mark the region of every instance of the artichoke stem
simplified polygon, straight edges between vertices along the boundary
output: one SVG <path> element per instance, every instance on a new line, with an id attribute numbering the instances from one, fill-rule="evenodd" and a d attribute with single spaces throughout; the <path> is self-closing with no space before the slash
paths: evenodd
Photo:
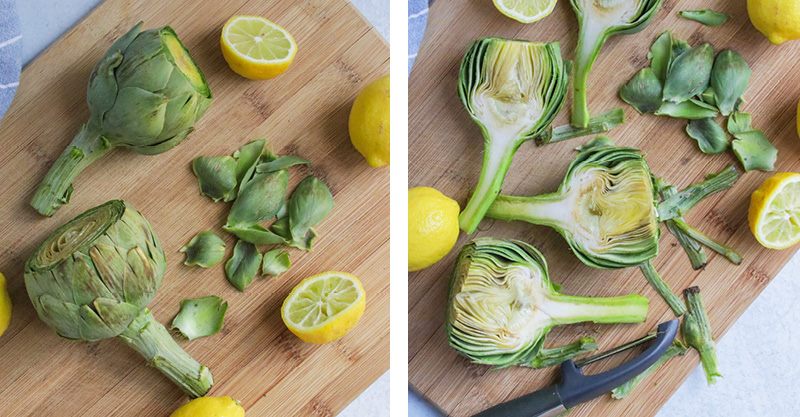
<path id="1" fill-rule="evenodd" d="M 708 179 L 699 183 L 692 184 L 681 192 L 664 199 L 659 205 L 658 210 L 659 218 L 663 221 L 684 215 L 697 204 L 711 195 L 732 187 L 738 178 L 738 173 L 733 165 L 729 165 L 724 170 L 717 174 L 708 176 Z"/>
<path id="2" fill-rule="evenodd" d="M 459 224 L 462 230 L 469 234 L 474 232 L 491 204 L 499 193 L 504 179 L 512 161 L 515 152 L 520 144 L 512 137 L 504 137 L 500 138 L 491 138 L 487 139 L 489 143 L 484 154 L 482 168 L 478 183 L 466 206 L 459 216 Z"/>
<path id="3" fill-rule="evenodd" d="M 572 324 L 582 322 L 607 323 L 633 323 L 645 321 L 649 305 L 649 300 L 641 295 L 633 294 L 623 296 L 602 298 L 596 297 L 583 297 L 558 294 L 556 298 L 550 299 L 546 305 L 541 306 L 542 311 L 546 311 L 554 325 Z"/>
<path id="4" fill-rule="evenodd" d="M 605 41 L 605 37 L 603 33 L 604 28 L 597 28 L 597 22 L 592 27 L 592 19 L 584 18 L 580 30 L 575 59 L 575 74 L 573 78 L 573 103 L 571 125 L 577 128 L 587 128 L 589 124 L 590 114 L 587 103 L 587 86 L 589 73 L 600 49 Z"/>
<path id="5" fill-rule="evenodd" d="M 651 286 L 664 300 L 672 310 L 675 316 L 678 317 L 682 316 L 686 311 L 686 307 L 680 299 L 668 286 L 655 269 L 650 260 L 648 260 L 640 265 L 640 269 Z"/>
<path id="6" fill-rule="evenodd" d="M 665 220 L 666 227 L 676 238 L 679 243 L 682 247 L 689 258 L 692 266 L 695 271 L 703 268 L 707 265 L 707 257 L 704 249 L 699 243 L 684 232 L 673 219 Z M 659 191 L 663 199 L 668 199 L 677 194 L 677 189 L 673 186 L 667 186 L 661 179 L 657 180 Z"/>
<path id="7" fill-rule="evenodd" d="M 541 146 L 553 143 L 584 136 L 606 132 L 625 122 L 625 118 L 624 111 L 620 108 L 616 108 L 597 116 L 589 119 L 587 127 L 583 128 L 577 128 L 571 125 L 565 125 L 559 126 L 545 130 L 536 140 L 537 145 Z"/>
<path id="8" fill-rule="evenodd" d="M 51 216 L 63 204 L 68 203 L 72 192 L 72 182 L 83 169 L 107 153 L 111 148 L 108 142 L 100 135 L 100 130 L 87 123 L 81 129 L 72 142 L 52 166 L 44 178 L 33 196 L 30 205 L 42 215 Z"/>
<path id="9" fill-rule="evenodd" d="M 733 263 L 737 265 L 741 264 L 743 259 L 741 255 L 732 248 L 718 242 L 696 229 L 686 223 L 680 217 L 672 220 L 676 226 L 684 233 L 691 238 L 717 252 L 725 257 Z"/>
<path id="10" fill-rule="evenodd" d="M 129 346 L 144 356 L 150 365 L 156 368 L 177 385 L 191 398 L 202 397 L 208 392 L 213 384 L 213 379 L 210 371 L 207 367 L 200 364 L 180 347 L 175 341 L 164 326 L 156 320 L 148 309 L 144 309 L 139 315 L 119 337 Z"/>
<path id="11" fill-rule="evenodd" d="M 538 369 L 544 368 L 557 365 L 567 360 L 572 359 L 580 355 L 596 350 L 598 346 L 594 338 L 590 337 L 584 337 L 577 341 L 570 344 L 553 348 L 542 348 L 533 360 L 528 364 L 523 364 Z"/>
<path id="12" fill-rule="evenodd" d="M 569 230 L 570 221 L 566 218 L 562 219 L 557 218 L 560 216 L 570 216 L 570 210 L 564 210 L 563 197 L 558 193 L 553 193 L 534 196 L 525 197 L 505 195 L 498 195 L 490 206 L 486 212 L 486 217 L 507 221 L 521 220 L 534 224 Z"/>

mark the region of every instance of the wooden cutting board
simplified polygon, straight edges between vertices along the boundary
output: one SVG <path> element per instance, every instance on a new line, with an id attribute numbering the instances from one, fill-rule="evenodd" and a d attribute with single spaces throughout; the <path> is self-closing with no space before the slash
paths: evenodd
<path id="1" fill-rule="evenodd" d="M 230 303 L 222 333 L 190 342 L 178 339 L 189 353 L 212 370 L 215 382 L 211 395 L 239 398 L 250 416 L 334 416 L 389 367 L 389 169 L 371 169 L 349 143 L 347 121 L 353 99 L 364 86 L 388 72 L 388 45 L 347 0 L 270 1 L 242 0 L 220 2 L 108 0 L 24 69 L 16 99 L 0 125 L 3 148 L 0 157 L 0 234 L 3 238 L 0 269 L 7 277 L 14 308 L 11 326 L 0 339 L 0 409 L 8 416 L 167 416 L 186 400 L 179 390 L 118 339 L 93 343 L 71 342 L 60 338 L 39 320 L 24 290 L 22 266 L 37 245 L 59 226 L 89 208 L 112 199 L 126 199 L 149 219 L 162 243 L 168 259 L 167 275 L 150 307 L 159 321 L 169 325 L 182 299 L 217 294 Z M 72 201 L 49 219 L 36 214 L 27 204 L 40 179 L 89 116 L 84 96 L 89 72 L 111 43 L 141 19 L 147 28 L 172 25 L 207 77 L 214 96 L 211 107 L 184 144 L 162 155 L 146 157 L 120 148 L 95 163 L 78 177 Z M 195 156 L 229 154 L 251 139 L 266 137 L 270 148 L 280 154 L 296 154 L 313 162 L 313 167 L 292 170 L 292 186 L 311 172 L 328 183 L 337 205 L 332 213 L 318 228 L 320 235 L 311 253 L 291 249 L 292 269 L 277 280 L 258 279 L 242 294 L 227 283 L 221 264 L 209 269 L 183 266 L 184 256 L 177 251 L 199 231 L 209 229 L 224 237 L 231 253 L 235 240 L 221 230 L 229 206 L 200 196 L 190 165 Z M 367 310 L 358 325 L 345 337 L 324 347 L 303 343 L 286 329 L 280 317 L 281 302 L 301 279 L 326 270 L 350 271 L 361 279 L 367 294 Z M 238 14 L 262 15 L 284 26 L 297 40 L 299 51 L 288 72 L 271 81 L 249 81 L 229 70 L 218 47 L 221 29 L 228 17 Z"/>
<path id="2" fill-rule="evenodd" d="M 617 89 L 648 62 L 645 56 L 654 38 L 667 29 L 694 45 L 709 41 L 717 51 L 730 47 L 742 55 L 754 71 L 743 109 L 753 115 L 754 126 L 763 130 L 779 150 L 777 171 L 800 171 L 800 155 L 795 120 L 800 75 L 793 66 L 800 56 L 800 42 L 773 46 L 750 25 L 744 2 L 667 1 L 651 25 L 639 34 L 612 37 L 602 50 L 590 76 L 588 102 L 593 116 L 616 107 L 624 108 L 628 122 L 608 134 L 617 144 L 643 148 L 654 173 L 681 188 L 736 161 L 732 152 L 714 156 L 702 154 L 685 132 L 685 121 L 647 115 L 642 116 L 618 98 Z M 447 283 L 459 248 L 474 236 L 490 236 L 521 239 L 537 246 L 547 258 L 553 281 L 564 286 L 563 293 L 588 296 L 611 296 L 637 292 L 652 300 L 646 324 L 608 325 L 585 324 L 556 328 L 547 339 L 550 346 L 573 341 L 583 335 L 596 336 L 602 350 L 639 337 L 674 316 L 637 270 L 600 271 L 581 264 L 570 252 L 566 242 L 553 230 L 520 222 L 508 223 L 486 220 L 472 237 L 462 234 L 454 250 L 441 262 L 409 277 L 409 374 L 411 386 L 450 415 L 462 417 L 540 388 L 556 379 L 556 370 L 509 369 L 493 370 L 487 366 L 471 364 L 448 346 L 444 325 Z M 468 191 L 477 184 L 484 143 L 479 128 L 468 116 L 456 94 L 458 67 L 469 42 L 484 35 L 544 41 L 560 41 L 563 57 L 572 59 L 577 39 L 577 23 L 568 1 L 559 1 L 552 15 L 539 22 L 524 26 L 500 14 L 489 1 L 437 0 L 431 8 L 427 32 L 409 82 L 409 186 L 431 186 L 465 204 Z M 700 285 L 716 339 L 721 337 L 799 248 L 776 251 L 762 248 L 751 235 L 746 220 L 750 194 L 770 173 L 752 172 L 743 176 L 731 190 L 711 197 L 692 210 L 686 221 L 740 251 L 745 261 L 740 267 L 709 251 L 709 265 L 702 271 L 693 271 L 684 252 L 664 227 L 655 266 L 676 293 L 691 285 Z M 624 400 L 612 400 L 607 396 L 576 408 L 569 416 L 653 416 L 700 361 L 694 351 L 671 362 Z M 587 139 L 577 139 L 540 148 L 526 142 L 518 151 L 503 186 L 504 194 L 535 195 L 557 190 L 576 147 Z M 735 16 L 721 27 L 711 28 L 677 17 L 677 11 L 710 8 Z M 567 124 L 571 106 L 571 94 L 555 125 Z M 610 367 L 614 362 L 592 368 L 590 373 Z M 735 367 L 736 363 L 722 363 L 722 369 Z"/>

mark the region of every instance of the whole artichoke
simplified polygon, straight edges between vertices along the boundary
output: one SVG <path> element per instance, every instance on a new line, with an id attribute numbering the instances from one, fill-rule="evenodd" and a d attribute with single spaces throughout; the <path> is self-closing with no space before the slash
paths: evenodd
<path id="1" fill-rule="evenodd" d="M 157 322 L 146 306 L 155 295 L 166 269 L 165 255 L 156 236 L 147 220 L 131 206 L 120 200 L 114 200 L 89 210 L 58 229 L 39 246 L 25 265 L 25 282 L 29 296 L 40 318 L 61 336 L 67 339 L 93 341 L 106 338 L 119 337 L 145 357 L 149 364 L 157 368 L 192 397 L 204 396 L 214 382 L 208 368 L 201 365 L 178 346 L 164 326 Z"/>
<path id="2" fill-rule="evenodd" d="M 73 190 L 72 182 L 83 169 L 115 147 L 126 147 L 145 155 L 154 155 L 167 151 L 184 140 L 211 103 L 212 94 L 201 72 L 170 26 L 140 32 L 141 22 L 112 45 L 95 67 L 89 79 L 87 94 L 90 118 L 49 171 L 34 195 L 31 204 L 39 213 L 49 216 L 70 199 Z"/>

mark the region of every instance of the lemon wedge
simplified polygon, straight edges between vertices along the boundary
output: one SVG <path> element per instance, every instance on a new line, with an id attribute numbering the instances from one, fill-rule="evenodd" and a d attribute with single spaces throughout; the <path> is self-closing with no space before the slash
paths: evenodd
<path id="1" fill-rule="evenodd" d="M 748 217 L 749 224 L 752 232 L 758 241 L 765 247 L 775 249 L 783 249 L 800 242 L 800 174 L 786 172 L 775 174 L 763 182 L 759 188 L 752 193 Z"/>
<path id="2" fill-rule="evenodd" d="M 493 0 L 495 7 L 503 14 L 513 19 L 523 23 L 532 23 L 542 19 L 552 13 L 556 4 L 556 0 Z"/>
<path id="3" fill-rule="evenodd" d="M 221 38 L 221 46 L 223 55 L 228 64 L 233 71 L 247 78 L 260 80 L 274 78 L 286 71 L 293 60 L 297 50 L 297 46 L 292 36 L 283 28 L 268 20 L 258 16 L 233 16 L 223 27 Z"/>

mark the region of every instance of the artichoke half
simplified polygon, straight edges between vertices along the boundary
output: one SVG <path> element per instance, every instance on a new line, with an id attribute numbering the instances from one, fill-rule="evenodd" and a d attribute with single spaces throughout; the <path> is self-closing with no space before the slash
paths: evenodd
<path id="1" fill-rule="evenodd" d="M 597 323 L 632 323 L 645 321 L 649 304 L 648 299 L 636 294 L 607 298 L 597 298 L 570 296 L 558 293 L 549 278 L 546 260 L 535 248 L 521 241 L 490 238 L 478 238 L 465 245 L 460 251 L 450 285 L 446 323 L 446 327 L 451 346 L 476 363 L 505 367 L 515 365 L 530 365 L 539 361 L 546 335 L 553 326 L 589 321 Z M 576 353 L 581 353 L 578 341 L 574 352 L 563 352 L 559 362 L 571 358 Z"/>
<path id="2" fill-rule="evenodd" d="M 41 214 L 50 216 L 63 204 L 68 203 L 73 190 L 72 182 L 83 169 L 115 147 L 127 147 L 140 154 L 153 155 L 165 152 L 184 140 L 211 103 L 212 94 L 201 71 L 194 62 L 172 28 L 168 26 L 141 32 L 141 22 L 116 41 L 96 65 L 89 79 L 87 96 L 90 118 L 50 169 L 32 198 L 31 205 Z"/>
<path id="3" fill-rule="evenodd" d="M 485 152 L 479 181 L 475 191 L 459 218 L 460 227 L 468 233 L 473 233 L 488 207 L 498 193 L 516 151 L 522 143 L 537 137 L 549 127 L 564 102 L 568 86 L 568 70 L 562 59 L 558 43 L 542 43 L 496 38 L 481 38 L 471 43 L 461 63 L 458 88 L 459 96 L 470 116 L 480 127 L 485 138 Z"/>
<path id="4" fill-rule="evenodd" d="M 608 38 L 615 35 L 636 33 L 644 29 L 652 20 L 660 8 L 663 0 L 569 0 L 579 22 L 579 37 L 575 59 L 575 73 L 573 83 L 573 107 L 571 124 L 576 127 L 583 128 L 589 126 L 590 116 L 587 104 L 587 85 L 589 72 L 602 46 Z"/>
<path id="5" fill-rule="evenodd" d="M 146 307 L 156 293 L 166 270 L 166 259 L 159 242 L 148 221 L 132 207 L 123 201 L 115 200 L 89 210 L 58 229 L 39 246 L 25 265 L 25 281 L 28 294 L 40 318 L 62 337 L 73 340 L 95 341 L 107 338 L 118 337 L 145 357 L 150 365 L 156 367 L 191 397 L 201 397 L 212 387 L 213 379 L 208 368 L 198 363 L 180 347 Z"/>

